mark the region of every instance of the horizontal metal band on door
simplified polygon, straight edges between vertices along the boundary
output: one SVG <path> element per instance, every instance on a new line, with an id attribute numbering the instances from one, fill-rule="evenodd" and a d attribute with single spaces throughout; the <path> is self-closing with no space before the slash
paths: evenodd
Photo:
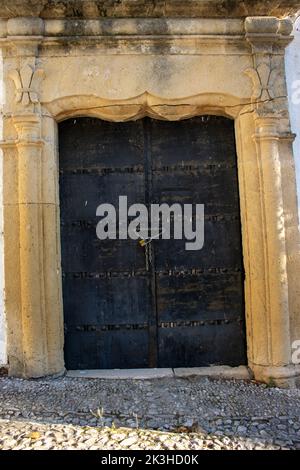
<path id="1" fill-rule="evenodd" d="M 105 325 L 71 325 L 66 328 L 70 332 L 97 332 L 108 331 L 131 330 L 140 330 L 148 328 L 148 323 L 142 324 L 127 324 Z M 237 318 L 227 318 L 223 319 L 200 321 L 188 321 L 166 322 L 159 322 L 158 325 L 159 328 L 183 328 L 208 326 L 227 325 L 234 323 L 242 323 L 241 319 Z"/>

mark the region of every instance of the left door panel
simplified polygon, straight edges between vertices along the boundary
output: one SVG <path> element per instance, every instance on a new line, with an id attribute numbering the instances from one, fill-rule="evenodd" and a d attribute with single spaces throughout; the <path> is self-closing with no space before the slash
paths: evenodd
<path id="1" fill-rule="evenodd" d="M 99 240 L 96 235 L 96 226 L 99 219 L 96 215 L 98 204 L 107 203 L 113 204 L 117 208 L 120 195 L 127 195 L 129 205 L 137 202 L 145 204 L 144 143 L 143 126 L 141 121 L 117 124 L 90 118 L 80 118 L 61 122 L 59 130 L 60 154 L 60 202 L 64 314 L 65 324 L 65 359 L 67 369 L 139 368 L 148 366 L 149 355 L 148 320 L 151 313 L 151 281 L 145 266 L 145 254 L 136 240 Z"/>

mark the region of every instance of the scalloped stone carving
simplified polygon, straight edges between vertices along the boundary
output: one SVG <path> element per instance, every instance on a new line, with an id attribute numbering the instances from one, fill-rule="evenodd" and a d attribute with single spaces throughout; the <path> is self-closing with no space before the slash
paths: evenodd
<path id="1" fill-rule="evenodd" d="M 38 68 L 34 70 L 31 66 L 27 64 L 19 70 L 15 69 L 9 72 L 9 77 L 14 83 L 16 90 L 15 95 L 15 99 L 16 103 L 20 103 L 25 106 L 27 106 L 31 103 L 35 104 L 39 102 L 39 94 L 38 94 L 41 82 L 44 77 L 44 71 Z"/>
<path id="2" fill-rule="evenodd" d="M 253 92 L 252 97 L 253 101 L 259 100 L 262 101 L 266 101 L 275 98 L 276 94 L 274 89 L 278 72 L 277 68 L 272 68 L 265 63 L 261 63 L 255 68 L 249 68 L 245 70 L 245 74 L 249 76 L 252 80 L 253 84 Z"/>

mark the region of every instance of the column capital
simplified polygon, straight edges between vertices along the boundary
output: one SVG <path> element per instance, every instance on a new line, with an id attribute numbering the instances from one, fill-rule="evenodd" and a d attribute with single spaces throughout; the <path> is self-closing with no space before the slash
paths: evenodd
<path id="1" fill-rule="evenodd" d="M 267 17 L 256 17 L 247 17 L 244 24 L 246 40 L 251 44 L 253 54 L 268 54 L 272 53 L 275 45 L 280 48 L 284 49 L 291 42 L 293 38 L 291 34 L 293 30 L 293 22 L 288 18 L 280 19 L 271 16 Z"/>
<path id="2" fill-rule="evenodd" d="M 21 114 L 13 114 L 12 119 L 13 123 L 17 131 L 18 136 L 17 143 L 37 144 L 41 144 L 41 118 L 39 114 L 33 113 L 25 113 Z"/>
<path id="3" fill-rule="evenodd" d="M 280 116 L 275 114 L 269 114 L 261 115 L 257 113 L 254 118 L 256 131 L 255 132 L 254 139 L 257 140 L 267 139 L 276 140 L 280 138 L 279 124 L 280 120 Z"/>
<path id="4" fill-rule="evenodd" d="M 289 128 L 283 125 L 282 115 L 274 113 L 275 114 L 263 114 L 255 113 L 254 119 L 255 125 L 255 133 L 253 137 L 255 141 L 268 140 L 277 140 L 289 142 L 293 143 L 296 137 L 296 134 L 292 133 Z"/>

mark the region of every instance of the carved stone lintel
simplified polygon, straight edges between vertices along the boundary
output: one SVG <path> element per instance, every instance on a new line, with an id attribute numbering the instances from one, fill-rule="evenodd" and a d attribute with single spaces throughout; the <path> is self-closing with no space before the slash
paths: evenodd
<path id="1" fill-rule="evenodd" d="M 19 70 L 14 69 L 9 72 L 9 78 L 14 82 L 16 90 L 15 97 L 16 103 L 20 103 L 24 106 L 28 106 L 30 103 L 35 104 L 39 102 L 39 91 L 41 82 L 44 77 L 44 71 L 38 68 L 34 69 L 33 67 L 28 64 L 26 64 Z"/>

